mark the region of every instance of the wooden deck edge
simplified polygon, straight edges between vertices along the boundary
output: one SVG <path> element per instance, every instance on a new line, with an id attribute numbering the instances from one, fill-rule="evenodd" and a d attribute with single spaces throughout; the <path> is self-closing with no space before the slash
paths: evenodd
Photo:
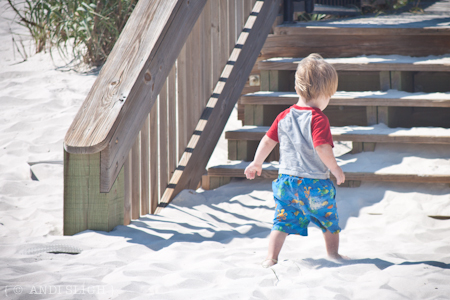
<path id="1" fill-rule="evenodd" d="M 423 99 L 414 99 L 377 97 L 362 97 L 360 98 L 356 97 L 352 98 L 336 97 L 331 97 L 329 105 L 332 106 L 380 106 L 403 107 L 450 107 L 450 99 L 428 99 L 424 97 Z M 243 95 L 240 99 L 240 104 L 245 105 L 295 105 L 298 101 L 298 96 L 292 92 L 292 96 L 266 95 Z M 287 92 L 285 95 L 289 95 Z"/>
<path id="2" fill-rule="evenodd" d="M 394 71 L 417 72 L 421 71 L 438 72 L 450 72 L 450 66 L 446 64 L 433 63 L 427 64 L 399 63 L 375 63 L 373 62 L 337 63 L 330 62 L 337 71 Z M 270 61 L 264 60 L 258 62 L 258 67 L 260 71 L 295 71 L 301 58 L 295 61 Z"/>
<path id="3" fill-rule="evenodd" d="M 345 27 L 334 27 L 330 23 L 330 26 L 308 26 L 306 25 L 302 26 L 294 25 L 288 26 L 284 25 L 280 25 L 274 28 L 274 35 L 304 36 L 313 35 L 356 35 L 379 35 L 383 36 L 390 35 L 396 36 L 403 35 L 409 35 L 413 36 L 424 35 L 446 36 L 450 35 L 450 28 L 441 27 L 431 27 L 415 28 L 407 27 L 403 28 L 395 27 L 358 28 L 357 25 Z"/>
<path id="4" fill-rule="evenodd" d="M 346 177 L 346 181 L 367 181 L 390 182 L 398 182 L 421 183 L 427 183 L 446 184 L 450 183 L 450 174 L 446 175 L 429 175 L 407 174 L 386 174 L 359 172 L 344 172 Z M 208 170 L 208 176 L 213 177 L 245 178 L 244 169 L 237 169 L 213 167 Z M 272 169 L 274 170 L 263 170 L 260 178 L 273 179 L 277 178 L 278 174 L 278 170 Z M 331 179 L 335 180 L 334 176 L 331 175 Z"/>
<path id="5" fill-rule="evenodd" d="M 395 136 L 387 134 L 353 134 L 349 133 L 337 134 L 332 132 L 333 140 L 336 141 L 368 142 L 377 143 L 403 143 L 426 144 L 450 144 L 450 137 L 409 135 L 399 135 Z M 265 134 L 267 132 L 265 130 L 257 131 L 240 131 L 227 131 L 225 134 L 225 138 L 228 140 L 259 141 Z M 268 126 L 262 127 L 267 130 Z"/>

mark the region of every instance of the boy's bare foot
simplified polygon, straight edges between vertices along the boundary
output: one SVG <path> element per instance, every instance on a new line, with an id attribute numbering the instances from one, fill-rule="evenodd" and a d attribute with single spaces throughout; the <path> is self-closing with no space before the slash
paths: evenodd
<path id="1" fill-rule="evenodd" d="M 268 258 L 270 259 L 266 259 L 261 263 L 262 267 L 267 268 L 268 268 L 276 264 L 277 264 L 278 261 L 276 259 L 272 259 Z"/>
<path id="2" fill-rule="evenodd" d="M 341 255 L 337 253 L 338 254 L 329 255 L 329 258 L 336 260 L 350 260 L 352 259 L 347 256 Z"/>

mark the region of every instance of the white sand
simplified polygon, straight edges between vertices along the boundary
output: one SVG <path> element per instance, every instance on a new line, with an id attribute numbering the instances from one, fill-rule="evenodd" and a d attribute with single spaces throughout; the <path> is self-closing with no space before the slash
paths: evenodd
<path id="1" fill-rule="evenodd" d="M 341 227 L 341 252 L 355 259 L 343 264 L 327 261 L 320 231 L 311 226 L 309 238 L 290 236 L 281 254 L 280 263 L 272 269 L 264 269 L 259 265 L 265 255 L 273 211 L 270 180 L 237 181 L 213 191 L 184 191 L 158 216 L 146 215 L 127 226 L 119 226 L 109 233 L 89 230 L 70 237 L 62 236 L 63 187 L 62 182 L 62 143 L 66 131 L 96 76 L 56 71 L 48 55 L 34 55 L 27 62 L 11 65 L 21 60 L 13 57 L 10 35 L 3 30 L 9 25 L 2 14 L 0 20 L 0 264 L 0 299 L 264 299 L 450 299 L 450 220 L 434 220 L 427 215 L 449 215 L 450 187 L 439 185 L 363 183 L 360 188 L 338 188 L 338 202 Z M 48 253 L 60 251 L 80 254 L 62 254 Z M 31 180 L 31 169 L 39 180 Z M 230 128 L 237 125 L 231 121 Z M 0 7 L 6 2 L 1 0 Z"/>

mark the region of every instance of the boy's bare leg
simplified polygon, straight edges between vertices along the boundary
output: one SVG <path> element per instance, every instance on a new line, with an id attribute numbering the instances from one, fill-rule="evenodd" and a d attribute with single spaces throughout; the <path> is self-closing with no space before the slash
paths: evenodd
<path id="1" fill-rule="evenodd" d="M 338 252 L 339 248 L 339 233 L 333 234 L 328 230 L 322 235 L 324 236 L 327 253 L 330 258 L 341 260 L 344 259 L 349 259 L 348 257 L 340 255 Z"/>
<path id="2" fill-rule="evenodd" d="M 266 267 L 273 265 L 275 265 L 278 260 L 278 256 L 280 252 L 285 240 L 288 235 L 287 233 L 280 231 L 276 230 L 272 230 L 269 237 L 268 254 L 264 263 Z"/>

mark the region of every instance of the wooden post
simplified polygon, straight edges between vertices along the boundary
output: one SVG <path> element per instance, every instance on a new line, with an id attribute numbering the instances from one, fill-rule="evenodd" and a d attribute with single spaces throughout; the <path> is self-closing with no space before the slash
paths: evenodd
<path id="1" fill-rule="evenodd" d="M 389 71 L 380 71 L 380 90 L 382 91 L 386 91 L 390 89 L 391 87 L 391 79 L 390 77 L 391 75 Z"/>
<path id="2" fill-rule="evenodd" d="M 70 154 L 64 150 L 64 220 L 63 231 L 64 235 L 72 235 L 88 229 L 106 231 L 110 231 L 116 226 L 124 223 L 124 170 L 122 169 L 113 185 L 112 190 L 108 193 L 100 193 L 100 153 L 87 155 L 79 154 Z"/>
<path id="3" fill-rule="evenodd" d="M 131 191 L 132 187 L 131 160 L 131 154 L 130 152 L 124 164 L 124 191 L 124 212 L 123 225 L 128 225 L 130 224 L 132 219 L 131 212 L 131 205 L 132 193 Z"/>
<path id="4" fill-rule="evenodd" d="M 141 191 L 140 185 L 141 181 L 141 173 L 140 150 L 140 146 L 139 135 L 136 139 L 132 149 L 131 150 L 132 155 L 131 156 L 131 168 L 132 179 L 131 186 L 132 192 L 131 207 L 131 211 L 132 219 L 138 219 L 140 216 Z"/>
<path id="5" fill-rule="evenodd" d="M 413 73 L 411 72 L 391 71 L 391 88 L 396 90 L 410 92 L 414 92 L 414 84 Z"/>
<path id="6" fill-rule="evenodd" d="M 148 116 L 141 131 L 141 213 L 142 215 L 150 213 L 149 212 L 150 185 L 150 161 L 149 157 L 150 145 L 150 139 L 149 135 L 150 131 L 150 120 Z"/>
<path id="7" fill-rule="evenodd" d="M 375 106 L 366 106 L 367 124 L 369 126 L 373 125 L 378 124 L 378 108 Z"/>
<path id="8" fill-rule="evenodd" d="M 229 183 L 231 182 L 231 177 L 215 177 L 207 175 L 203 175 L 202 178 L 202 188 L 205 190 L 212 190 Z"/>
<path id="9" fill-rule="evenodd" d="M 363 145 L 363 150 L 366 152 L 371 152 L 375 151 L 376 145 L 376 143 L 374 142 L 364 142 Z"/>
<path id="10" fill-rule="evenodd" d="M 158 179 L 159 175 L 158 168 L 158 153 L 159 149 L 158 144 L 158 108 L 156 104 L 152 109 L 150 116 L 150 178 L 150 213 L 153 214 L 157 207 L 159 199 L 159 186 Z"/>
<path id="11" fill-rule="evenodd" d="M 363 150 L 363 143 L 361 142 L 352 142 L 352 148 L 351 152 L 352 154 L 356 154 L 362 152 Z"/>

